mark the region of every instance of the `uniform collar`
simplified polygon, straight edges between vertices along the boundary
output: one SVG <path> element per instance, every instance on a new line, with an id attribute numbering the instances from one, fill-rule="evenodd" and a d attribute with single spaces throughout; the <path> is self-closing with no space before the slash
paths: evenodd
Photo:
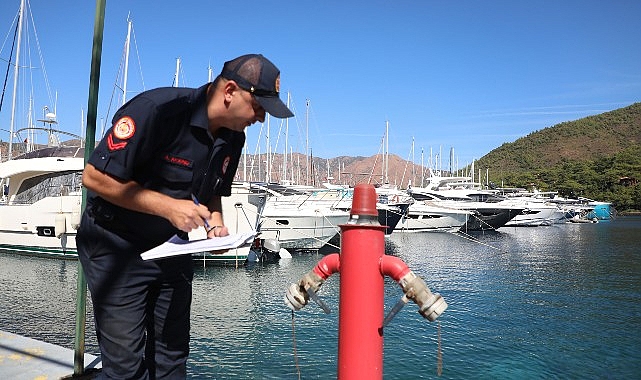
<path id="1" fill-rule="evenodd" d="M 209 124 L 207 112 L 207 91 L 209 84 L 208 83 L 194 90 L 192 97 L 193 110 L 190 122 L 191 125 L 201 128 L 208 131 L 208 124 Z"/>

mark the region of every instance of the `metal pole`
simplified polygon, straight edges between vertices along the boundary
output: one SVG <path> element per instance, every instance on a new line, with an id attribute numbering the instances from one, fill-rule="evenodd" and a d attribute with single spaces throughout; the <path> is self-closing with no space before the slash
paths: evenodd
<path id="1" fill-rule="evenodd" d="M 20 11 L 18 23 L 18 34 L 17 41 L 18 41 L 16 53 L 16 59 L 14 69 L 14 78 L 13 91 L 12 104 L 10 124 L 10 131 L 8 151 L 8 159 L 11 160 L 13 155 L 12 150 L 14 131 L 15 133 L 15 112 L 17 97 L 17 91 L 19 70 L 20 52 L 21 48 L 22 28 L 23 21 L 24 17 L 25 7 L 25 1 L 21 0 Z"/>
<path id="2" fill-rule="evenodd" d="M 95 146 L 95 138 L 97 111 L 97 106 L 101 60 L 106 0 L 96 0 L 96 11 L 95 16 L 90 79 L 88 103 L 87 124 L 86 126 L 84 159 L 86 164 Z M 78 259 L 76 322 L 76 326 L 74 360 L 74 375 L 82 375 L 84 372 L 84 354 L 85 336 L 87 287 L 83 269 Z M 81 210 L 83 213 L 86 206 L 86 189 L 83 187 Z"/>

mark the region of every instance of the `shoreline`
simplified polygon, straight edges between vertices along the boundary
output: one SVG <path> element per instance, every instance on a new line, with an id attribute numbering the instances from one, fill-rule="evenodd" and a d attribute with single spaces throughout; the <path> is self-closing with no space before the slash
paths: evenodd
<path id="1" fill-rule="evenodd" d="M 633 210 L 629 210 L 627 211 L 619 212 L 618 215 L 621 216 L 641 216 L 641 211 Z"/>

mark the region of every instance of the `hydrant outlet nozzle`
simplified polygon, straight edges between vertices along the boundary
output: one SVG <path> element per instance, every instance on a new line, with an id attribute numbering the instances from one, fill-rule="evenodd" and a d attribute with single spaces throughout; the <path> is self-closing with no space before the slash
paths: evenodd
<path id="1" fill-rule="evenodd" d="M 419 312 L 422 316 L 430 321 L 436 320 L 447 308 L 447 304 L 440 294 L 431 292 L 422 278 L 418 277 L 414 273 L 410 271 L 399 281 L 399 284 L 402 288 L 406 296 L 417 304 L 419 308 Z"/>
<path id="2" fill-rule="evenodd" d="M 431 322 L 435 321 L 447 308 L 447 304 L 441 295 L 435 292 L 432 299 L 427 303 L 421 306 L 420 304 L 419 312 L 423 317 L 427 319 Z"/>

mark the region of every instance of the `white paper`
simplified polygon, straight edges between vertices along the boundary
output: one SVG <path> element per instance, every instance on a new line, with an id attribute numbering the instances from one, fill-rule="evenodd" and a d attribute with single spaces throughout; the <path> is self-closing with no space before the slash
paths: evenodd
<path id="1" fill-rule="evenodd" d="M 190 240 L 184 240 L 175 235 L 166 242 L 141 254 L 142 260 L 149 260 L 179 255 L 216 250 L 226 250 L 236 248 L 252 242 L 256 232 L 246 232 L 222 237 L 217 237 L 209 239 Z"/>

